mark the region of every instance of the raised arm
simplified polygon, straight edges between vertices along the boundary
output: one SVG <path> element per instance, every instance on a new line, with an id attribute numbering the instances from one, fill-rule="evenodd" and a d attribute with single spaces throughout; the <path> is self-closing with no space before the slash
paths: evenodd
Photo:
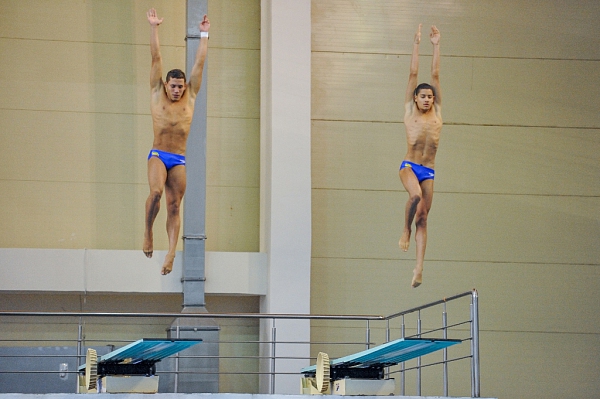
<path id="1" fill-rule="evenodd" d="M 440 33 L 436 26 L 431 26 L 430 40 L 433 46 L 433 53 L 431 71 L 431 80 L 430 84 L 435 88 L 435 104 L 440 108 L 442 98 L 441 93 L 440 80 L 439 76 L 440 72 L 440 51 L 439 47 L 440 37 Z"/>
<path id="2" fill-rule="evenodd" d="M 412 105 L 414 97 L 414 91 L 417 85 L 418 74 L 419 60 L 418 61 L 419 53 L 419 46 L 421 38 L 421 30 L 422 24 L 419 24 L 418 29 L 414 37 L 413 49 L 411 57 L 409 77 L 408 83 L 405 96 L 405 105 Z"/>
<path id="3" fill-rule="evenodd" d="M 197 50 L 195 59 L 189 79 L 189 86 L 191 98 L 195 98 L 201 87 L 203 70 L 208 48 L 208 34 L 210 27 L 210 22 L 206 14 L 203 19 L 199 24 L 199 29 L 201 33 L 199 46 Z"/>
<path id="4" fill-rule="evenodd" d="M 158 90 L 162 87 L 162 59 L 160 49 L 158 34 L 158 26 L 163 22 L 163 18 L 158 18 L 156 14 L 156 10 L 153 8 L 147 12 L 147 18 L 151 28 L 150 47 L 152 60 L 150 78 L 150 82 L 151 90 L 154 92 Z"/>

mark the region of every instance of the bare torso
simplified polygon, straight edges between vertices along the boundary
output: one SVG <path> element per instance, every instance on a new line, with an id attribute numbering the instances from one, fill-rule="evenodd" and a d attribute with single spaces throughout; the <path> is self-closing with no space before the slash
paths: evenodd
<path id="1" fill-rule="evenodd" d="M 163 86 L 163 90 L 158 91 L 152 96 L 151 107 L 151 112 L 153 123 L 154 135 L 153 148 L 164 151 L 185 155 L 187 139 L 189 133 L 193 115 L 195 99 L 191 99 L 187 90 L 178 101 L 171 101 L 165 93 Z"/>
<path id="2" fill-rule="evenodd" d="M 412 104 L 407 104 L 404 120 L 407 140 L 407 153 L 404 160 L 412 162 L 434 169 L 435 165 L 435 158 L 439 142 L 440 134 L 442 127 L 442 119 L 437 106 L 425 113 L 421 112 L 417 107 Z"/>

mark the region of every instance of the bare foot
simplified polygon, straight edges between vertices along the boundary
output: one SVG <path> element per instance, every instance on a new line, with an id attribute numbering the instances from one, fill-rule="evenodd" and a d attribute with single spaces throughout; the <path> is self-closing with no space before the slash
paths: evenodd
<path id="1" fill-rule="evenodd" d="M 410 242 L 411 232 L 410 230 L 406 229 L 405 229 L 399 241 L 399 246 L 401 250 L 405 252 L 408 250 Z"/>
<path id="2" fill-rule="evenodd" d="M 151 231 L 148 235 L 147 231 L 144 235 L 143 251 L 147 258 L 151 258 L 153 254 L 153 238 L 152 233 Z"/>
<path id="3" fill-rule="evenodd" d="M 165 258 L 161 272 L 162 275 L 166 275 L 170 273 L 172 270 L 175 256 L 174 254 L 172 255 L 167 253 L 167 254 Z"/>
<path id="4" fill-rule="evenodd" d="M 412 288 L 416 288 L 422 284 L 422 271 L 417 271 L 416 267 L 413 271 L 413 277 L 412 282 L 411 284 Z"/>

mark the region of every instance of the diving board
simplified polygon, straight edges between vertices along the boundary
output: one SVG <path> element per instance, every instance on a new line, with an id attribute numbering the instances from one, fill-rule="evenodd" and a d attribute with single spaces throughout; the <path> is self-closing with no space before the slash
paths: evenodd
<path id="1" fill-rule="evenodd" d="M 180 339 L 164 339 L 144 338 L 102 356 L 97 359 L 97 373 L 99 376 L 110 375 L 155 375 L 155 363 L 203 341 L 202 340 Z M 78 369 L 79 372 L 85 374 L 86 364 L 82 364 Z"/>
<path id="2" fill-rule="evenodd" d="M 329 361 L 327 354 L 320 353 L 316 365 L 305 367 L 300 372 L 304 374 L 303 393 L 313 394 L 318 392 L 323 393 L 329 389 L 329 380 L 334 381 L 345 380 L 346 384 L 350 383 L 351 379 L 362 380 L 359 390 L 368 385 L 373 385 L 375 380 L 384 380 L 384 368 L 388 367 L 458 344 L 462 340 L 452 339 L 402 338 L 353 354 Z M 385 391 L 385 393 L 358 393 L 375 395 L 380 394 L 389 394 L 389 390 L 393 391 L 393 382 L 382 389 L 382 384 L 375 384 L 373 389 L 377 392 Z M 311 388 L 316 388 L 317 392 Z"/>
<path id="3" fill-rule="evenodd" d="M 387 367 L 443 349 L 461 342 L 461 340 L 441 339 L 425 339 L 405 338 L 389 342 L 354 354 L 339 358 L 330 362 L 330 368 L 348 367 L 365 368 L 376 366 Z M 316 372 L 316 365 L 302 368 L 301 373 L 309 374 Z"/>
<path id="4" fill-rule="evenodd" d="M 166 339 L 144 338 L 97 358 L 95 349 L 88 349 L 85 364 L 79 366 L 78 371 L 80 375 L 80 391 L 87 393 L 102 389 L 102 383 L 98 388 L 96 382 L 105 380 L 105 391 L 110 378 L 116 376 L 131 377 L 127 379 L 116 378 L 111 380 L 111 384 L 120 386 L 114 393 L 121 392 L 134 392 L 155 393 L 158 388 L 158 378 L 155 374 L 157 362 L 203 341 L 199 339 Z"/>

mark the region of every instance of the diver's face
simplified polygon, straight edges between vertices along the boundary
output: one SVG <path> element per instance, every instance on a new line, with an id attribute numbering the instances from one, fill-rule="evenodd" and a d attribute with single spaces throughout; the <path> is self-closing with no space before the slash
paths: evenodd
<path id="1" fill-rule="evenodd" d="M 414 100 L 417 105 L 418 109 L 425 111 L 429 110 L 433 107 L 434 99 L 435 98 L 432 89 L 422 89 L 414 96 Z"/>
<path id="2" fill-rule="evenodd" d="M 168 98 L 172 101 L 179 101 L 183 95 L 186 89 L 186 84 L 184 78 L 171 78 L 166 84 L 166 90 Z"/>

